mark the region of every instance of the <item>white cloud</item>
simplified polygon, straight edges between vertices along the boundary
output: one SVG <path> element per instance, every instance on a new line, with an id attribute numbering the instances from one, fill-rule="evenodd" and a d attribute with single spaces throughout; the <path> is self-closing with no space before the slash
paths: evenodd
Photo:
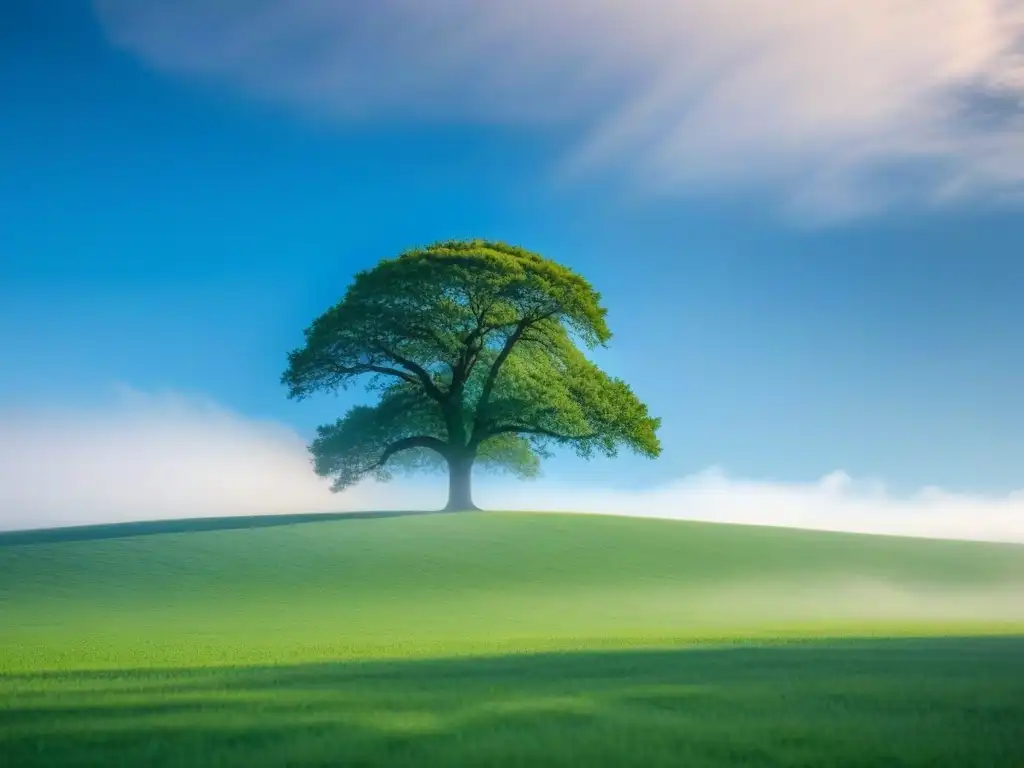
<path id="1" fill-rule="evenodd" d="M 620 166 L 639 176 L 648 189 L 697 192 L 723 188 L 759 188 L 781 192 L 786 206 L 804 216 L 836 217 L 866 214 L 895 205 L 946 204 L 975 199 L 1013 199 L 1024 185 L 1024 0 L 636 0 L 375 0 L 371 2 L 269 0 L 210 3 L 205 0 L 96 0 L 96 10 L 113 40 L 162 69 L 221 83 L 329 118 L 344 120 L 385 117 L 535 123 L 569 119 L 583 131 L 566 167 L 574 171 Z"/>
<path id="2" fill-rule="evenodd" d="M 208 402 L 178 395 L 148 395 L 127 391 L 111 404 L 91 409 L 9 409 L 0 412 L 0 530 L 147 519 L 377 509 L 430 509 L 444 504 L 444 479 L 431 477 L 384 486 L 367 484 L 340 495 L 331 494 L 310 468 L 302 438 L 284 425 L 244 418 Z M 811 484 L 733 479 L 714 469 L 673 483 L 643 491 L 619 491 L 609 487 L 570 485 L 549 481 L 518 483 L 479 478 L 479 499 L 487 508 L 575 511 L 935 537 L 1024 542 L 1024 494 L 987 498 L 926 489 L 908 498 L 894 498 L 878 483 L 853 481 L 840 471 Z"/>
<path id="3" fill-rule="evenodd" d="M 330 493 L 326 484 L 313 474 L 301 437 L 283 425 L 243 418 L 206 401 L 174 394 L 150 395 L 125 390 L 111 405 L 91 409 L 41 408 L 0 411 L 0 530 L 153 519 L 351 510 L 374 505 L 365 487 L 343 497 Z"/>
<path id="4" fill-rule="evenodd" d="M 617 492 L 610 489 L 550 487 L 538 494 L 528 489 L 510 489 L 501 495 L 504 506 L 525 510 L 546 509 L 661 518 L 936 538 L 1024 542 L 1024 493 L 1018 491 L 999 498 L 946 492 L 938 488 L 927 488 L 907 497 L 892 497 L 880 482 L 856 482 L 840 470 L 812 483 L 769 481 L 732 478 L 714 468 L 660 487 L 634 492 Z"/>

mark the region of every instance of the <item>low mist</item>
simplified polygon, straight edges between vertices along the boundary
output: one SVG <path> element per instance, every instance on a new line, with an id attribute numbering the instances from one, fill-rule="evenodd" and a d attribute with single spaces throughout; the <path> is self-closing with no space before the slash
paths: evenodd
<path id="1" fill-rule="evenodd" d="M 114 402 L 102 407 L 70 409 L 42 407 L 0 410 L 0 528 L 5 530 L 154 519 L 388 509 L 429 509 L 442 507 L 446 488 L 441 477 L 424 477 L 382 485 L 367 482 L 342 494 L 330 494 L 327 482 L 313 475 L 302 436 L 283 424 L 243 417 L 208 401 L 172 394 L 151 395 L 125 390 Z M 878 484 L 858 482 L 839 470 L 813 483 L 744 480 L 713 469 L 662 485 L 637 491 L 548 481 L 524 482 L 478 477 L 478 501 L 490 509 L 571 511 L 942 538 L 1024 542 L 1024 495 L 1018 492 L 998 497 L 973 496 L 929 488 L 906 497 L 895 497 Z"/>

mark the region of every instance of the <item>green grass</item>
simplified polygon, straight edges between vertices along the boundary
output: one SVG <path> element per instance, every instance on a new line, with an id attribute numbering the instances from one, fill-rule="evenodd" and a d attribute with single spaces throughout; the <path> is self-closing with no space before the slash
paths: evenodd
<path id="1" fill-rule="evenodd" d="M 1024 547 L 604 517 L 490 513 L 353 519 L 283 518 L 144 524 L 0 536 L 0 754 L 7 765 L 470 765 L 1015 766 L 1024 764 Z"/>

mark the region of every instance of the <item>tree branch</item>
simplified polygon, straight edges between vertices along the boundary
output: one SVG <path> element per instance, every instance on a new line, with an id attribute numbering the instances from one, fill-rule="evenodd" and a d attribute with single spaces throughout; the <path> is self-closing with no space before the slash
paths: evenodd
<path id="1" fill-rule="evenodd" d="M 474 418 L 474 435 L 482 424 L 485 411 L 498 377 L 501 368 L 511 353 L 515 345 L 532 322 L 528 320 L 524 320 L 517 324 L 515 331 L 507 338 L 505 343 L 497 356 L 488 373 L 482 388 L 480 397 L 478 401 Z"/>
<path id="2" fill-rule="evenodd" d="M 501 369 L 517 343 L 522 340 L 525 332 L 537 323 L 554 315 L 557 310 L 553 309 L 545 313 L 535 316 L 524 318 L 515 326 L 515 330 L 510 334 L 495 360 L 484 382 L 474 417 L 473 436 L 473 441 L 477 443 L 482 442 L 482 437 L 479 441 L 476 437 L 482 427 L 487 407 L 494 387 Z"/>
<path id="3" fill-rule="evenodd" d="M 415 362 L 383 346 L 378 346 L 379 351 L 393 360 L 400 366 L 413 374 L 416 378 L 405 378 L 412 382 L 418 381 L 430 397 L 440 402 L 444 400 L 447 395 L 435 383 L 427 370 Z"/>
<path id="4" fill-rule="evenodd" d="M 570 435 L 558 433 L 544 428 L 512 424 L 506 424 L 491 428 L 481 433 L 479 439 L 474 438 L 476 445 L 487 439 L 502 434 L 523 434 L 543 436 L 558 440 L 567 441 L 595 439 L 601 437 L 601 433 L 594 433 L 579 435 Z"/>
<path id="5" fill-rule="evenodd" d="M 447 445 L 438 438 L 427 436 L 412 436 L 395 441 L 386 448 L 377 462 L 365 471 L 369 472 L 381 468 L 396 454 L 402 451 L 417 448 L 425 448 L 432 449 L 446 456 Z"/>
<path id="6" fill-rule="evenodd" d="M 502 328 L 517 327 L 518 323 L 484 323 L 482 315 L 477 318 L 477 325 L 462 341 L 464 349 L 456 370 L 454 367 L 453 372 L 458 380 L 464 383 L 470 376 L 479 359 L 486 342 L 487 335 Z"/>
<path id="7" fill-rule="evenodd" d="M 372 373 L 391 376 L 399 378 L 409 383 L 417 384 L 420 381 L 413 375 L 395 368 L 388 367 L 369 364 L 359 364 L 352 366 L 345 366 L 331 363 L 326 366 L 331 373 L 340 376 L 356 376 L 361 374 Z"/>
<path id="8" fill-rule="evenodd" d="M 409 330 L 410 337 L 417 338 L 431 342 L 437 345 L 438 349 L 444 352 L 450 351 L 450 343 L 443 338 L 436 330 L 425 326 L 419 326 Z"/>

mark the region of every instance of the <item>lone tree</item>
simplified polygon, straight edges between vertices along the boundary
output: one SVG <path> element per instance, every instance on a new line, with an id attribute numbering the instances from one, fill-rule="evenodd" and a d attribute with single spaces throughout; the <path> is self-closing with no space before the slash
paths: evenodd
<path id="1" fill-rule="evenodd" d="M 537 254 L 502 243 L 474 240 L 442 242 L 408 251 L 357 275 L 342 300 L 314 321 L 305 332 L 305 345 L 290 353 L 288 367 L 282 378 L 291 398 L 301 399 L 320 391 L 338 391 L 364 377 L 367 389 L 381 393 L 376 406 L 356 406 L 334 424 L 322 426 L 310 448 L 317 475 L 333 478 L 333 490 L 340 491 L 368 476 L 387 481 L 393 469 L 445 468 L 449 471 L 448 510 L 472 510 L 471 476 L 474 463 L 525 477 L 537 476 L 540 458 L 549 456 L 555 446 L 573 447 L 580 456 L 615 455 L 622 445 L 651 458 L 661 453 L 656 431 L 661 421 L 651 416 L 626 383 L 605 374 L 582 353 L 576 341 L 591 349 L 610 340 L 600 296 L 582 276 Z"/>

